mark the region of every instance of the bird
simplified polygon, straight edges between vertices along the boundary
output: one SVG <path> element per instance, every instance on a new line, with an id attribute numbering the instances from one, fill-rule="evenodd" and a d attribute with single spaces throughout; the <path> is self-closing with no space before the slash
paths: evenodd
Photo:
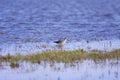
<path id="1" fill-rule="evenodd" d="M 66 43 L 67 39 L 68 38 L 65 38 L 62 40 L 55 41 L 53 42 L 59 45 L 64 45 Z"/>

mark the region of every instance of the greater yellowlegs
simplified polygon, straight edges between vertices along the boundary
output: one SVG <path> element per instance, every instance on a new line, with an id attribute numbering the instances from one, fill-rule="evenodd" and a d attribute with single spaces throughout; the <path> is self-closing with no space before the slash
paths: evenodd
<path id="1" fill-rule="evenodd" d="M 55 41 L 53 42 L 59 45 L 64 45 L 66 43 L 67 39 L 68 38 L 65 38 L 62 40 Z"/>

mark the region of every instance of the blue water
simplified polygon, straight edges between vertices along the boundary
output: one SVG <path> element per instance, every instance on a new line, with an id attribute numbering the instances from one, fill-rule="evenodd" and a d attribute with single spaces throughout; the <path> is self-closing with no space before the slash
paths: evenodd
<path id="1" fill-rule="evenodd" d="M 95 0 L 69 0 L 34 0 L 1 0 L 0 3 L 0 31 L 4 33 L 0 36 L 0 42 L 12 42 L 23 41 L 26 39 L 32 41 L 49 41 L 58 38 L 66 37 L 72 40 L 83 39 L 92 39 L 96 38 L 101 39 L 112 39 L 116 38 L 120 39 L 120 12 L 119 7 L 120 1 L 118 0 L 99 0 L 101 1 Z"/>
<path id="2" fill-rule="evenodd" d="M 70 50 L 83 49 L 88 51 L 91 50 L 99 50 L 108 51 L 116 49 L 120 49 L 120 0 L 0 0 L 0 55 L 5 55 L 9 54 L 14 55 L 18 53 L 25 55 L 30 53 L 34 53 L 53 49 L 59 49 L 56 44 L 53 43 L 54 40 L 62 39 L 66 37 L 68 40 L 66 44 L 64 45 L 63 50 Z M 120 77 L 120 60 L 116 61 L 117 60 L 105 61 L 97 63 L 89 60 L 90 61 L 85 61 L 77 63 L 74 65 L 72 64 L 71 68 L 69 65 L 65 65 L 62 63 L 48 64 L 50 63 L 44 64 L 39 64 L 41 65 L 35 64 L 23 63 L 22 65 L 20 62 L 20 67 L 15 69 L 11 69 L 8 65 L 10 64 L 8 63 L 4 63 L 0 62 L 0 79 L 7 80 L 99 80 L 118 80 Z M 56 65 L 57 67 L 53 66 Z"/>
<path id="3" fill-rule="evenodd" d="M 120 38 L 120 1 L 118 0 L 98 0 L 49 0 L 0 0 L 0 42 L 1 46 L 7 45 L 18 44 L 25 44 L 23 43 L 29 42 L 36 43 L 36 42 L 40 43 L 44 42 L 49 43 L 55 40 L 67 37 L 71 43 L 73 41 L 90 40 L 112 40 L 116 39 L 119 40 Z M 0 47 L 0 52 L 2 49 L 2 47 Z"/>
<path id="4" fill-rule="evenodd" d="M 45 63 L 37 64 L 25 63 L 27 62 L 20 63 L 20 66 L 16 68 L 12 68 L 8 65 L 10 64 L 1 64 L 0 69 L 0 79 L 3 80 L 109 80 L 119 80 L 120 76 L 120 61 L 115 60 L 111 60 L 97 61 L 98 60 L 93 61 L 89 60 L 84 60 L 86 61 L 81 61 L 77 63 L 75 63 L 65 64 L 61 62 L 59 63 Z"/>

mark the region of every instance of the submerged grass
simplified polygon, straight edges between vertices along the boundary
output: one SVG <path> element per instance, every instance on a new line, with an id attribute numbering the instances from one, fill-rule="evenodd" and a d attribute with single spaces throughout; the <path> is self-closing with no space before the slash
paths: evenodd
<path id="1" fill-rule="evenodd" d="M 68 63 L 77 61 L 89 59 L 96 60 L 112 59 L 116 59 L 120 58 L 120 50 L 116 50 L 109 52 L 103 52 L 99 51 L 91 52 L 86 52 L 82 50 L 78 50 L 74 51 L 48 51 L 40 53 L 37 53 L 29 55 L 24 55 L 18 54 L 13 56 L 8 54 L 9 55 L 4 56 L 0 56 L 0 61 L 8 62 L 15 63 L 13 62 L 23 61 L 27 61 L 35 63 L 40 63 L 41 61 L 54 62 L 63 62 Z"/>

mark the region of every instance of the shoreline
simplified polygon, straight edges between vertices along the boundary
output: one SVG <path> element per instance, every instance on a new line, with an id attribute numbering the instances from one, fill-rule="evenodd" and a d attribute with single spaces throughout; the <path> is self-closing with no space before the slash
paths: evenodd
<path id="1" fill-rule="evenodd" d="M 12 44 L 5 43 L 0 46 L 0 55 L 5 55 L 9 54 L 11 55 L 15 55 L 19 53 L 23 55 L 26 55 L 36 53 L 42 52 L 50 50 L 60 50 L 61 48 L 54 43 L 52 42 L 28 42 L 24 43 L 10 43 Z M 62 48 L 62 50 L 73 51 L 80 49 L 84 49 L 82 50 L 86 51 L 90 52 L 88 51 L 98 50 L 103 51 L 107 52 L 105 51 L 110 51 L 118 49 L 120 49 L 120 40 L 114 39 L 116 40 L 108 40 L 94 41 L 95 40 L 91 41 L 88 41 L 84 40 L 76 41 L 72 40 L 74 41 L 67 41 L 67 42 Z"/>

